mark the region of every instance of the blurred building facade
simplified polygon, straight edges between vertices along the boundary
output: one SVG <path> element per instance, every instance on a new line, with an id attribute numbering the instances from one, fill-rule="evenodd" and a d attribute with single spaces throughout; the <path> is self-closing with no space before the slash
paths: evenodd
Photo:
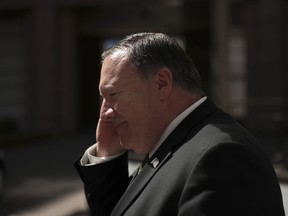
<path id="1" fill-rule="evenodd" d="M 288 128 L 288 58 L 288 0 L 225 0 L 221 1 L 203 0 L 150 0 L 146 1 L 136 0 L 48 0 L 44 1 L 30 0 L 6 0 L 0 2 L 0 129 L 7 132 L 32 133 L 54 133 L 71 132 L 96 125 L 99 105 L 98 88 L 101 53 L 108 43 L 128 34 L 145 31 L 161 32 L 176 36 L 196 64 L 203 78 L 204 87 L 211 98 L 222 108 L 233 115 L 249 129 L 256 133 L 284 135 Z"/>

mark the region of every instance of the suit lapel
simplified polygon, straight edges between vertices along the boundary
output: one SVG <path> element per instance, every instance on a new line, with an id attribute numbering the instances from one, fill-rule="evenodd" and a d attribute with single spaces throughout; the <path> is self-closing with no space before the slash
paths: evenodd
<path id="1" fill-rule="evenodd" d="M 175 148 L 180 146 L 184 143 L 191 138 L 191 133 L 194 134 L 199 131 L 196 126 L 206 118 L 217 110 L 217 107 L 210 100 L 206 99 L 203 103 L 187 116 L 172 132 L 166 139 L 159 148 L 154 154 L 151 158 L 151 162 L 156 156 L 160 161 L 166 156 L 166 154 Z"/>
<path id="2" fill-rule="evenodd" d="M 134 176 L 128 187 L 122 197 L 119 201 L 111 214 L 111 216 L 115 216 L 122 215 L 130 206 L 137 198 L 139 195 L 157 172 L 157 171 L 166 160 L 167 159 L 168 159 L 170 154 L 167 154 L 165 158 L 158 164 L 157 165 L 159 166 L 154 167 L 150 164 L 146 164 L 146 165 L 142 170 L 136 177 Z"/>
<path id="3" fill-rule="evenodd" d="M 147 164 L 138 176 L 132 179 L 132 180 L 122 197 L 117 204 L 112 213 L 111 216 L 115 216 L 122 215 L 138 197 L 152 178 L 156 173 L 159 168 L 172 156 L 173 149 L 174 149 L 184 143 L 187 139 L 188 134 L 191 134 L 191 130 L 195 129 L 195 133 L 199 130 L 194 128 L 205 118 L 217 110 L 216 106 L 209 100 L 207 99 L 203 103 L 185 118 L 167 138 L 149 160 Z"/>

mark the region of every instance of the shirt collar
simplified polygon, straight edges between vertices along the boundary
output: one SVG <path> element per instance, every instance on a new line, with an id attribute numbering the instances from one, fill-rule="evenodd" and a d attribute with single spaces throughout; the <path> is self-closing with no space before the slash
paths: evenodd
<path id="1" fill-rule="evenodd" d="M 194 110 L 208 98 L 205 96 L 193 104 L 181 113 L 170 123 L 161 136 L 157 143 L 152 150 L 152 151 L 149 152 L 149 157 L 151 157 L 161 145 L 163 142 L 168 136 L 180 123 L 183 120 Z"/>

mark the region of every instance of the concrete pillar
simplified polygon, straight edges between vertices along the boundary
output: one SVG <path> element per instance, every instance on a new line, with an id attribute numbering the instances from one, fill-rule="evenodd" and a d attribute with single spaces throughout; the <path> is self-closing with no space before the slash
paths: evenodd
<path id="1" fill-rule="evenodd" d="M 287 24 L 287 13 L 288 5 L 287 1 L 279 0 L 269 1 L 271 0 L 263 0 L 261 1 L 246 1 L 246 22 L 247 48 L 247 69 L 248 101 L 248 110 L 247 127 L 252 130 L 262 135 L 273 134 L 271 135 L 280 136 L 288 131 L 288 121 L 287 117 L 288 111 L 287 103 L 288 87 L 288 77 L 287 73 L 288 69 L 287 62 L 288 61 L 287 54 L 288 53 L 287 38 L 288 25 Z"/>
<path id="2" fill-rule="evenodd" d="M 32 24 L 31 41 L 31 47 L 29 47 L 31 56 L 30 61 L 31 68 L 30 77 L 30 120 L 31 118 L 30 129 L 33 131 L 44 132 L 51 131 L 51 132 L 56 130 L 56 115 L 57 102 L 55 98 L 57 90 L 57 85 L 58 79 L 56 75 L 55 64 L 55 16 L 53 7 L 47 3 L 41 3 L 34 6 L 31 19 Z"/>
<path id="3" fill-rule="evenodd" d="M 219 107 L 220 106 L 224 110 L 229 112 L 229 103 L 228 98 L 229 100 L 228 81 L 228 52 L 227 48 L 228 44 L 228 0 L 223 0 L 221 1 L 212 1 L 211 4 L 211 38 L 212 42 L 211 61 L 211 72 L 212 70 L 211 79 L 212 97 Z"/>
<path id="4" fill-rule="evenodd" d="M 58 88 L 57 99 L 57 116 L 58 126 L 60 130 L 69 131 L 74 131 L 77 127 L 77 90 L 78 90 L 76 82 L 77 76 L 76 72 L 77 68 L 76 53 L 76 40 L 75 19 L 74 12 L 69 9 L 64 9 L 59 11 L 58 15 L 58 27 L 59 31 L 57 33 L 57 50 L 59 50 L 56 61 L 58 66 L 57 71 Z"/>

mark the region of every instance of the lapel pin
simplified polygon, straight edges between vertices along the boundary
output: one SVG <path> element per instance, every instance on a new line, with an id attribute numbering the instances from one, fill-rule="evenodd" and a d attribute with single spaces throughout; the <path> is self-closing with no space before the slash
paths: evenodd
<path id="1" fill-rule="evenodd" d="M 156 168 L 157 167 L 159 163 L 159 159 L 157 157 L 153 159 L 150 163 L 153 167 L 154 168 Z"/>

